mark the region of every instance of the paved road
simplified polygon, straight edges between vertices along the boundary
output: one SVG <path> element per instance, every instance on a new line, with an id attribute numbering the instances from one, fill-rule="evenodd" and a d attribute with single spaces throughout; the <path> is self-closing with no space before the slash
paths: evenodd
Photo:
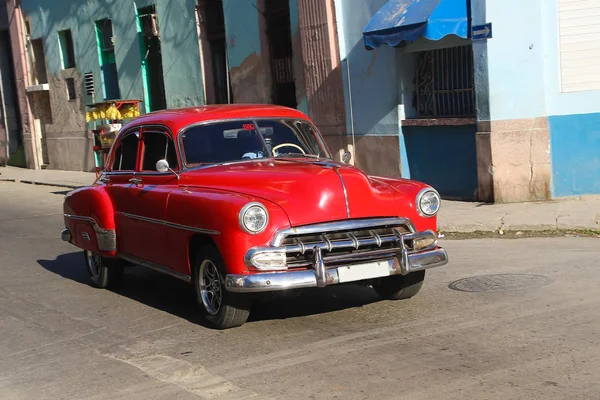
<path id="1" fill-rule="evenodd" d="M 444 241 L 453 261 L 446 267 L 431 271 L 419 296 L 407 302 L 381 302 L 370 289 L 349 286 L 306 292 L 302 297 L 282 296 L 273 303 L 256 305 L 251 321 L 237 330 L 217 331 L 206 328 L 199 319 L 191 290 L 182 282 L 138 268 L 127 272 L 124 288 L 118 293 L 90 288 L 78 249 L 58 241 L 62 226 L 61 205 L 64 192 L 56 188 L 0 182 L 0 399 L 341 399 L 600 399 L 600 290 L 600 240 L 585 238 Z M 480 280 L 456 284 L 459 289 L 495 289 L 484 293 L 452 290 L 448 286 L 455 280 L 488 274 L 517 274 L 494 278 L 495 286 Z M 532 288 L 516 291 L 498 291 L 507 285 L 520 285 L 525 278 Z"/>

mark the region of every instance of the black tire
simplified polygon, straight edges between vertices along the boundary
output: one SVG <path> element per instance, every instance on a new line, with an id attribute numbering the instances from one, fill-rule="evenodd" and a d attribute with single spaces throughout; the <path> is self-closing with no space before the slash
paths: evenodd
<path id="1" fill-rule="evenodd" d="M 223 260 L 218 250 L 212 245 L 204 245 L 198 249 L 195 256 L 192 274 L 193 284 L 197 302 L 206 311 L 206 318 L 216 329 L 226 329 L 241 326 L 246 322 L 249 316 L 252 300 L 248 295 L 229 292 L 225 289 L 225 283 L 224 279 L 226 272 Z M 216 274 L 218 280 L 213 278 Z"/>
<path id="2" fill-rule="evenodd" d="M 90 277 L 92 285 L 97 288 L 110 289 L 116 288 L 120 286 L 123 278 L 124 268 L 120 260 L 103 257 L 99 254 L 84 250 L 83 254 L 87 272 Z"/>
<path id="3" fill-rule="evenodd" d="M 411 298 L 419 292 L 423 284 L 425 277 L 425 270 L 411 273 L 407 275 L 396 275 L 384 278 L 375 284 L 373 286 L 378 295 L 387 300 L 398 300 Z"/>

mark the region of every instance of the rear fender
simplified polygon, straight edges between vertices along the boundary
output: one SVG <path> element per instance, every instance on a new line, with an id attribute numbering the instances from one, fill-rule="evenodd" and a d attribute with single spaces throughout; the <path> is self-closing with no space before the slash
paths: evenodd
<path id="1" fill-rule="evenodd" d="M 68 193 L 65 197 L 63 208 L 65 225 L 71 232 L 70 243 L 85 250 L 99 253 L 105 256 L 112 257 L 116 256 L 116 234 L 113 203 L 103 186 L 98 185 L 77 189 Z"/>

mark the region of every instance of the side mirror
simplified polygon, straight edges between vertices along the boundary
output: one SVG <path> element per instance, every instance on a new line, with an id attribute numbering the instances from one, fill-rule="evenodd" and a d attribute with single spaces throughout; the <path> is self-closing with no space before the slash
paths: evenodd
<path id="1" fill-rule="evenodd" d="M 170 169 L 169 163 L 164 159 L 160 159 L 162 160 L 157 161 L 156 166 L 156 170 L 161 173 L 169 171 Z"/>
<path id="2" fill-rule="evenodd" d="M 342 161 L 347 164 L 350 162 L 352 156 L 350 152 L 346 151 L 345 151 L 342 157 Z"/>

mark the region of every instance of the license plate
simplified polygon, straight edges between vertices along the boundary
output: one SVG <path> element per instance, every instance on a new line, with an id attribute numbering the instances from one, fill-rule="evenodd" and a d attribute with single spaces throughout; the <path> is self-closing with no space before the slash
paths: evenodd
<path id="1" fill-rule="evenodd" d="M 387 276 L 389 276 L 389 261 L 381 261 L 379 262 L 375 262 L 363 264 L 349 266 L 337 267 L 339 283 L 356 281 L 376 278 Z"/>

